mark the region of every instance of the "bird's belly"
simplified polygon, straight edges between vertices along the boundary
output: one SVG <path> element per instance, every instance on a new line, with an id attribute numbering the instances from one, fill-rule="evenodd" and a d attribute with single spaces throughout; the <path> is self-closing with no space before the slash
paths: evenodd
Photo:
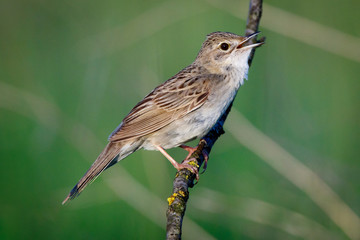
<path id="1" fill-rule="evenodd" d="M 206 119 L 202 119 L 202 118 L 198 116 L 193 116 L 191 119 L 190 116 L 178 120 L 158 131 L 147 138 L 147 139 L 143 144 L 143 148 L 149 150 L 156 150 L 155 146 L 158 145 L 165 149 L 176 147 L 182 144 L 204 135 L 204 133 L 208 129 Z"/>
<path id="2" fill-rule="evenodd" d="M 230 89 L 223 89 L 223 94 L 214 96 L 210 95 L 207 101 L 201 107 L 179 119 L 176 120 L 167 126 L 152 134 L 144 142 L 142 148 L 149 150 L 156 150 L 156 145 L 163 147 L 165 149 L 173 148 L 192 140 L 196 138 L 201 138 L 207 134 L 225 111 L 234 98 L 237 89 L 228 90 Z"/>

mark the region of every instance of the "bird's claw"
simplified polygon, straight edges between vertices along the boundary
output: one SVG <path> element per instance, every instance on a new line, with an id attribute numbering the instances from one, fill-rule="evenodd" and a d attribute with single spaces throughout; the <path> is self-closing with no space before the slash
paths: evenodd
<path id="1" fill-rule="evenodd" d="M 202 152 L 204 159 L 203 171 L 200 173 L 202 174 L 206 171 L 207 167 L 207 163 L 209 158 L 209 156 L 206 150 L 203 150 Z"/>
<path id="2" fill-rule="evenodd" d="M 196 160 L 195 158 L 190 158 L 192 159 L 186 159 L 180 164 L 178 164 L 178 166 L 176 168 L 178 171 L 185 168 L 189 170 L 197 176 L 195 177 L 198 182 L 199 178 L 199 174 L 198 167 L 199 167 L 196 163 Z M 194 165 L 196 164 L 196 166 Z"/>
<path id="3" fill-rule="evenodd" d="M 189 152 L 189 153 L 185 159 L 184 162 L 191 159 L 189 159 L 192 154 L 197 150 L 197 147 L 192 147 L 184 145 L 180 145 L 180 147 Z M 209 156 L 206 150 L 202 150 L 202 154 L 204 158 L 204 162 L 203 171 L 202 170 L 201 174 L 205 172 L 207 168 L 207 164 Z"/>

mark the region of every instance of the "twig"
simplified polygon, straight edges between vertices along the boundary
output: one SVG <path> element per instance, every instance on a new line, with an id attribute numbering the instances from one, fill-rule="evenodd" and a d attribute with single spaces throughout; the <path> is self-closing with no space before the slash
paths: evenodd
<path id="1" fill-rule="evenodd" d="M 173 193 L 168 199 L 169 206 L 167 212 L 167 240 L 176 240 L 181 239 L 182 223 L 186 208 L 186 204 L 189 197 L 189 193 L 188 188 L 194 186 L 194 182 L 196 175 L 187 169 L 181 169 L 176 175 L 173 184 Z M 195 158 L 194 163 L 199 169 L 204 161 L 202 152 L 205 151 L 209 154 L 215 142 L 224 132 L 223 125 L 232 107 L 232 102 L 228 108 L 211 130 L 203 139 L 201 139 L 195 152 L 191 156 L 191 158 Z M 248 17 L 245 35 L 247 36 L 258 31 L 258 28 L 262 12 L 262 0 L 250 0 L 250 4 Z M 250 66 L 252 62 L 255 50 L 253 49 L 248 61 Z M 257 41 L 254 37 L 248 44 L 254 43 Z M 264 38 L 259 41 L 264 41 Z"/>

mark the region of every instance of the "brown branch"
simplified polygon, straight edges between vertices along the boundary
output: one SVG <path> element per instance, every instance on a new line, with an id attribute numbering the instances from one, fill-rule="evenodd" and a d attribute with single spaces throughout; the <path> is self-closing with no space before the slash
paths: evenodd
<path id="1" fill-rule="evenodd" d="M 176 240 L 181 239 L 182 223 L 186 208 L 186 204 L 189 197 L 189 193 L 188 188 L 194 186 L 194 182 L 196 175 L 187 169 L 181 169 L 176 175 L 173 184 L 173 193 L 168 199 L 169 206 L 167 212 L 167 240 Z M 223 125 L 232 107 L 232 102 L 229 107 L 210 131 L 203 139 L 201 139 L 195 152 L 190 157 L 196 159 L 191 162 L 199 168 L 200 168 L 204 161 L 202 153 L 204 150 L 209 154 L 215 142 L 224 132 Z M 258 29 L 262 12 L 262 0 L 250 0 L 250 4 L 245 36 L 247 36 L 258 31 Z M 248 61 L 250 66 L 252 62 L 255 50 L 253 49 Z M 254 43 L 257 41 L 254 37 L 248 44 Z M 266 38 L 263 38 L 259 41 L 263 42 Z"/>

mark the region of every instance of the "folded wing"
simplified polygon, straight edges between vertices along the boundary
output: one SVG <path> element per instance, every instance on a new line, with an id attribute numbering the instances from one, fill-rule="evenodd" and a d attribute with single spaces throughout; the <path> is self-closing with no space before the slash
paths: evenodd
<path id="1" fill-rule="evenodd" d="M 179 81 L 176 77 L 168 80 L 163 84 L 156 88 L 140 102 L 136 105 L 119 126 L 109 137 L 109 141 L 118 141 L 136 137 L 144 136 L 154 132 L 170 124 L 175 120 L 184 116 L 202 106 L 208 97 L 210 90 L 210 76 L 203 76 L 205 77 L 187 78 L 189 79 Z"/>

